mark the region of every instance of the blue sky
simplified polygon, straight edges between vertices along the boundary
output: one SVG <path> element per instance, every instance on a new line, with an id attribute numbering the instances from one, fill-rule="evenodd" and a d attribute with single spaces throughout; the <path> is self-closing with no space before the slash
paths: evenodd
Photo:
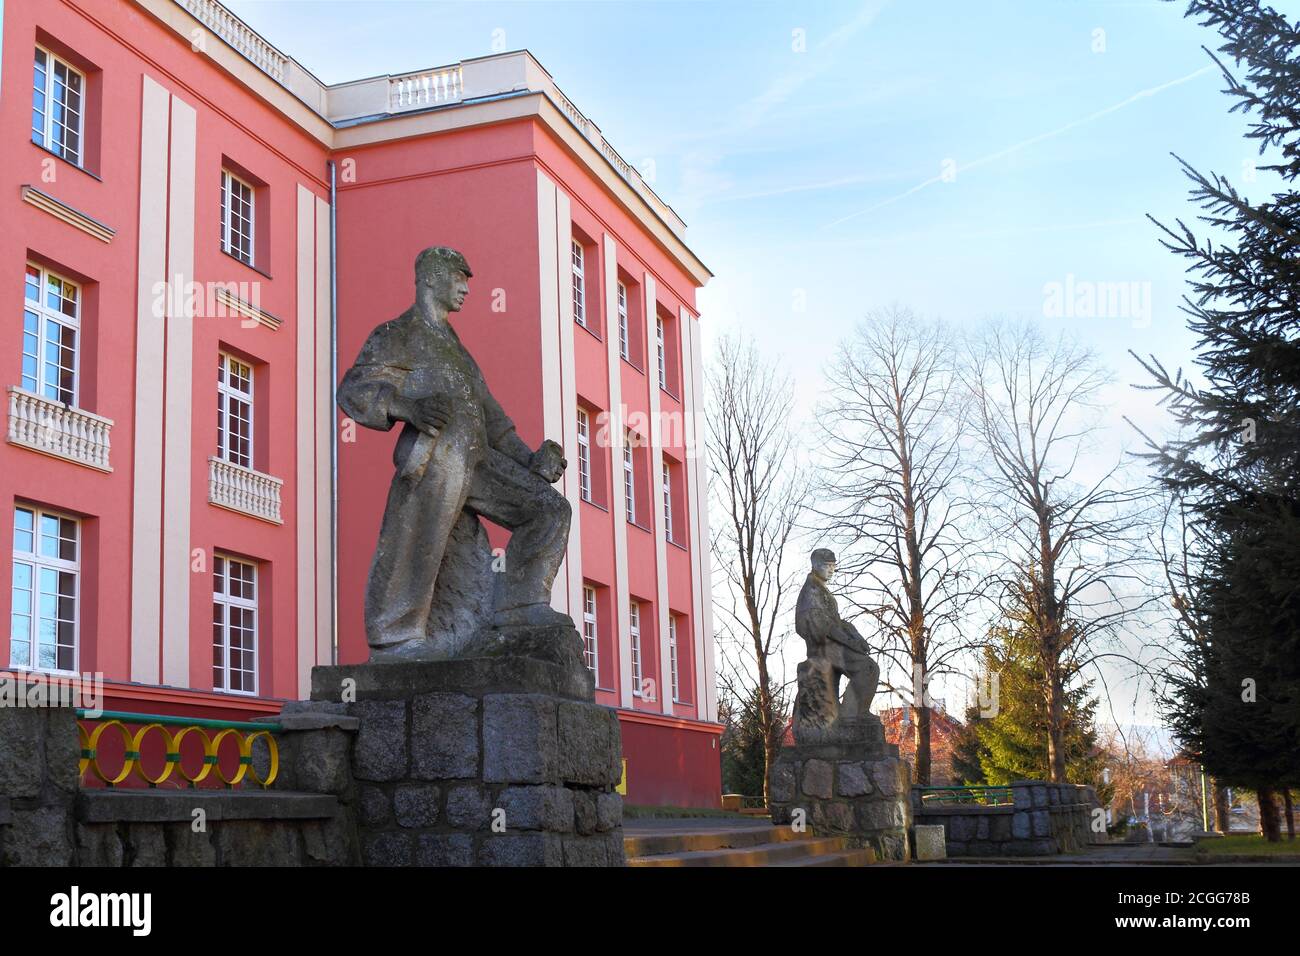
<path id="1" fill-rule="evenodd" d="M 837 341 L 870 309 L 897 303 L 963 328 L 994 315 L 1033 319 L 1094 346 L 1114 372 L 1097 468 L 1136 443 L 1121 414 L 1158 431 L 1163 418 L 1131 384 L 1143 378 L 1126 350 L 1155 351 L 1171 366 L 1188 363 L 1192 341 L 1179 308 L 1184 285 L 1183 263 L 1161 248 L 1148 213 L 1168 222 L 1193 215 L 1173 152 L 1204 171 L 1223 172 L 1253 199 L 1275 187 L 1270 173 L 1251 174 L 1256 155 L 1202 45 L 1217 46 L 1217 35 L 1183 18 L 1184 3 L 1041 0 L 893 2 L 566 2 L 466 3 L 225 0 L 236 13 L 327 82 L 412 70 L 490 53 L 496 38 L 508 49 L 528 48 L 630 163 L 651 174 L 655 189 L 688 223 L 688 241 L 717 276 L 699 296 L 707 343 L 722 332 L 746 330 L 797 379 L 801 414 L 807 414 L 819 395 L 821 370 Z M 1135 283 L 1134 292 L 1149 290 L 1150 312 L 1126 316 L 1066 317 L 1045 315 L 1046 287 L 1064 282 Z M 1150 704 L 1138 700 L 1129 719 L 1150 720 Z M 1294 18 L 1300 2 L 1274 4 Z"/>

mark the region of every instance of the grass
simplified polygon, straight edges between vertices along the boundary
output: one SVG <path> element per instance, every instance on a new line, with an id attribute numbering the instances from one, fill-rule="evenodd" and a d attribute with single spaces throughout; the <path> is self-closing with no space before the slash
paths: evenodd
<path id="1" fill-rule="evenodd" d="M 1265 857 L 1288 856 L 1300 857 L 1300 838 L 1291 841 L 1285 837 L 1278 843 L 1268 843 L 1260 834 L 1238 834 L 1224 837 L 1200 840 L 1196 845 L 1196 852 L 1213 856 L 1236 855 Z"/>

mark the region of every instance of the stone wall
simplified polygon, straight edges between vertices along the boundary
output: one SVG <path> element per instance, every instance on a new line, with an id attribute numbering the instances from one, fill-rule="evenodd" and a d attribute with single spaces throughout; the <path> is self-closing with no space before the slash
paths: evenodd
<path id="1" fill-rule="evenodd" d="M 1090 844 L 1107 842 L 1104 825 L 1099 833 L 1095 831 L 1093 810 L 1101 807 L 1093 787 L 1035 781 L 1016 781 L 1011 785 L 1013 805 L 987 806 L 976 804 L 922 804 L 920 787 L 912 787 L 912 814 L 915 825 L 943 825 L 945 832 L 947 856 L 1042 856 L 1079 851 Z"/>
<path id="2" fill-rule="evenodd" d="M 0 707 L 0 865 L 69 865 L 76 862 L 73 817 L 78 787 L 79 744 L 73 708 Z"/>

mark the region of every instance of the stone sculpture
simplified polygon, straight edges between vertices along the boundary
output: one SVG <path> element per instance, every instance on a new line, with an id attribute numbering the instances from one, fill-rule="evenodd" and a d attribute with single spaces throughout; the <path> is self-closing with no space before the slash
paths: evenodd
<path id="1" fill-rule="evenodd" d="M 792 721 L 795 740 L 800 743 L 827 742 L 845 735 L 867 715 L 879 679 L 879 667 L 871 657 L 869 647 L 854 626 L 840 617 L 836 600 L 827 587 L 835 571 L 836 555 L 828 549 L 816 549 L 811 556 L 811 570 L 796 602 L 795 630 L 806 643 L 807 659 L 799 665 L 797 672 L 798 685 Z M 840 678 L 847 676 L 848 684 L 841 701 L 838 691 Z"/>
<path id="2" fill-rule="evenodd" d="M 365 427 L 381 430 L 403 425 L 393 456 L 395 469 L 367 586 L 364 617 L 372 661 L 451 658 L 470 654 L 472 643 L 500 646 L 502 631 L 525 631 L 535 643 L 540 632 L 573 630 L 572 619 L 550 608 L 551 586 L 565 553 L 571 514 L 570 503 L 553 486 L 567 466 L 560 445 L 546 439 L 534 452 L 518 435 L 514 424 L 490 391 L 478 366 L 448 321 L 449 313 L 461 310 L 469 290 L 470 267 L 462 254 L 445 246 L 425 249 L 415 259 L 416 302 L 405 313 L 373 330 L 338 388 L 338 403 L 346 414 Z M 496 574 L 479 515 L 512 531 L 500 572 Z"/>

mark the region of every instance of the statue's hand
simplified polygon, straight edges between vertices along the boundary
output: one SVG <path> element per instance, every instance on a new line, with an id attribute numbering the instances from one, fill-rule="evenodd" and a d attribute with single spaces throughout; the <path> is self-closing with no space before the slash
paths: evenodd
<path id="1" fill-rule="evenodd" d="M 563 450 L 560 444 L 548 439 L 543 441 L 537 450 L 532 454 L 529 466 L 530 470 L 550 483 L 554 483 L 559 480 L 567 466 L 567 462 L 563 455 Z"/>
<path id="2" fill-rule="evenodd" d="M 412 424 L 421 431 L 435 435 L 450 421 L 451 407 L 447 400 L 439 396 L 430 396 L 422 399 L 401 399 L 394 403 L 392 410 L 396 417 Z"/>

